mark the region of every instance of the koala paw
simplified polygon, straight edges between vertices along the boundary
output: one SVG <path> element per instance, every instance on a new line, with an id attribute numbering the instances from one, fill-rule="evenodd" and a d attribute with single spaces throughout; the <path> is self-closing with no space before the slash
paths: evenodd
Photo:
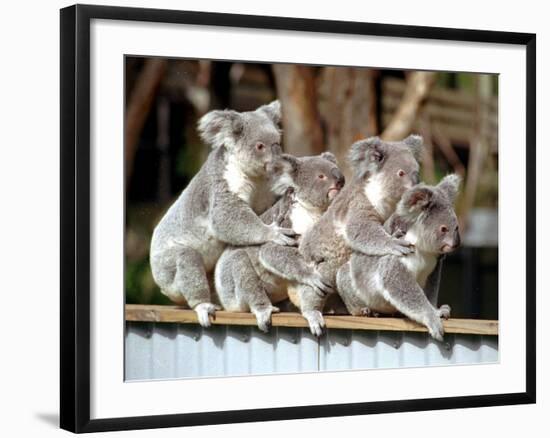
<path id="1" fill-rule="evenodd" d="M 274 306 L 269 307 L 260 309 L 254 309 L 252 310 L 257 320 L 257 324 L 259 329 L 263 332 L 267 333 L 271 327 L 271 319 L 272 313 L 277 313 L 281 310 L 279 308 Z"/>
<path id="2" fill-rule="evenodd" d="M 271 241 L 279 245 L 286 246 L 297 246 L 298 242 L 297 239 L 297 235 L 292 229 L 279 227 L 276 223 L 270 225 L 272 230 L 272 234 Z"/>
<path id="3" fill-rule="evenodd" d="M 215 318 L 215 311 L 220 308 L 211 303 L 202 303 L 195 306 L 194 310 L 197 314 L 198 319 L 199 323 L 202 327 L 211 327 L 211 322 L 209 316 L 211 315 Z"/>
<path id="4" fill-rule="evenodd" d="M 411 254 L 415 251 L 414 245 L 404 239 L 398 238 L 400 239 L 393 239 L 391 247 L 391 254 L 399 256 Z"/>
<path id="5" fill-rule="evenodd" d="M 443 325 L 441 320 L 442 319 L 438 317 L 433 319 L 427 324 L 427 327 L 430 335 L 435 339 L 439 341 L 443 341 L 444 331 Z"/>
<path id="6" fill-rule="evenodd" d="M 372 317 L 379 317 L 380 314 L 379 313 L 374 311 L 368 307 L 364 307 L 360 310 L 360 314 L 361 316 Z"/>
<path id="7" fill-rule="evenodd" d="M 321 312 L 315 310 L 306 311 L 302 312 L 302 316 L 307 320 L 312 334 L 317 337 L 319 337 L 323 334 L 325 327 L 325 322 Z"/>
<path id="8" fill-rule="evenodd" d="M 328 282 L 324 281 L 320 273 L 316 271 L 312 275 L 307 281 L 306 284 L 313 288 L 316 294 L 323 298 L 330 294 L 334 292 L 334 288 Z"/>
<path id="9" fill-rule="evenodd" d="M 445 304 L 441 306 L 440 306 L 438 310 L 438 311 L 440 318 L 447 319 L 449 319 L 451 314 L 451 308 L 449 305 Z"/>

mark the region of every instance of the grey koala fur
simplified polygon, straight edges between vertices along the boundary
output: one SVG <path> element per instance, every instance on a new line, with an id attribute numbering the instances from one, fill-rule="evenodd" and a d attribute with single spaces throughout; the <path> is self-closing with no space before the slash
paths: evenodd
<path id="1" fill-rule="evenodd" d="M 385 231 L 383 225 L 394 210 L 397 203 L 404 192 L 419 181 L 419 161 L 423 144 L 422 138 L 412 134 L 401 142 L 386 142 L 377 137 L 373 137 L 354 143 L 351 147 L 349 158 L 353 172 L 352 181 L 346 185 L 319 221 L 307 232 L 302 236 L 299 247 L 299 253 L 304 260 L 315 265 L 324 282 L 332 285 L 336 285 L 336 273 L 343 264 L 347 262 L 353 251 L 374 255 L 383 255 L 390 254 L 399 256 L 411 253 L 410 243 L 403 239 L 392 236 Z M 294 304 L 300 308 L 303 316 L 307 319 L 312 333 L 317 336 L 321 335 L 325 326 L 322 312 L 326 296 L 321 290 L 302 283 L 289 289 L 289 295 Z M 273 268 L 289 277 L 297 278 L 296 268 L 300 267 L 299 259 L 281 258 Z"/>
<path id="2" fill-rule="evenodd" d="M 337 284 L 338 292 L 352 315 L 369 315 L 373 313 L 394 313 L 398 311 L 413 320 L 426 326 L 431 336 L 439 341 L 443 340 L 444 331 L 441 318 L 450 318 L 450 308 L 447 304 L 437 308 L 437 302 L 442 261 L 444 255 L 456 249 L 460 243 L 458 228 L 458 222 L 453 205 L 460 183 L 460 177 L 456 175 L 448 175 L 436 186 L 418 185 L 404 194 L 395 211 L 385 224 L 385 228 L 389 233 L 402 235 L 415 246 L 415 252 L 404 256 L 387 255 L 383 256 L 372 256 L 354 252 L 349 261 L 341 267 L 337 274 Z"/>
<path id="3" fill-rule="evenodd" d="M 203 166 L 164 215 L 154 230 L 150 250 L 150 261 L 153 277 L 162 292 L 177 304 L 187 304 L 197 312 L 199 323 L 204 326 L 210 326 L 209 316 L 215 312 L 215 307 L 212 303 L 208 277 L 227 244 L 236 245 L 250 245 L 274 242 L 284 245 L 295 245 L 294 232 L 273 224 L 267 225 L 257 216 L 273 205 L 276 194 L 271 192 L 270 166 L 280 158 L 281 152 L 280 143 L 281 133 L 278 127 L 281 117 L 280 102 L 275 101 L 254 111 L 240 113 L 230 110 L 217 110 L 209 112 L 199 120 L 198 129 L 203 140 L 213 148 Z"/>
<path id="4" fill-rule="evenodd" d="M 229 247 L 223 253 L 216 266 L 215 273 L 215 280 L 217 296 L 223 308 L 230 311 L 251 311 L 255 314 L 259 328 L 263 331 L 268 331 L 271 321 L 271 314 L 280 310 L 272 305 L 287 298 L 287 288 L 289 283 L 301 281 L 315 288 L 330 289 L 328 285 L 324 284 L 312 264 L 307 264 L 299 255 L 298 248 L 278 245 L 272 241 L 259 246 L 241 247 Z M 274 222 L 299 234 L 305 233 L 322 215 L 345 184 L 345 178 L 337 166 L 336 159 L 332 153 L 326 152 L 318 156 L 298 158 L 284 154 L 278 163 L 284 163 L 274 184 L 280 188 L 287 187 L 285 195 L 270 209 L 261 216 L 264 223 Z M 298 277 L 286 276 L 271 268 L 271 261 L 292 258 L 296 263 L 294 274 Z"/>

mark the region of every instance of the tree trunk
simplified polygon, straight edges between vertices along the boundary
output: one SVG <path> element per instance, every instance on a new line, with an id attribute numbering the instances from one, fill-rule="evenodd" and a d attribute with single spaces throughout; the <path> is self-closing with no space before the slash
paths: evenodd
<path id="1" fill-rule="evenodd" d="M 489 151 L 489 143 L 487 137 L 488 128 L 487 126 L 489 118 L 487 115 L 488 109 L 488 103 L 491 96 L 491 79 L 490 75 L 479 75 L 475 78 L 477 97 L 475 126 L 474 130 L 475 134 L 471 142 L 469 156 L 464 194 L 464 199 L 461 212 L 461 221 L 462 229 L 466 229 L 469 214 L 475 203 L 475 200 L 484 167 Z"/>
<path id="2" fill-rule="evenodd" d="M 351 176 L 348 166 L 347 159 L 348 152 L 352 143 L 360 139 L 373 135 L 377 132 L 376 119 L 376 104 L 374 82 L 374 71 L 369 69 L 340 67 L 325 67 L 321 75 L 319 91 L 320 97 L 320 110 L 326 134 L 327 149 L 333 152 L 338 159 L 339 165 L 346 176 Z"/>
<path id="3" fill-rule="evenodd" d="M 167 61 L 162 59 L 148 59 L 145 63 L 142 70 L 137 79 L 129 98 L 126 110 L 125 127 L 125 155 L 126 183 L 128 184 L 132 174 L 134 158 L 138 142 L 143 126 L 151 108 L 156 92 L 167 67 Z"/>
<path id="4" fill-rule="evenodd" d="M 278 96 L 282 106 L 284 136 L 284 148 L 286 152 L 298 156 L 313 155 L 321 153 L 324 149 L 323 138 L 317 104 L 316 79 L 315 81 L 316 68 L 296 65 L 274 64 L 273 68 Z"/>

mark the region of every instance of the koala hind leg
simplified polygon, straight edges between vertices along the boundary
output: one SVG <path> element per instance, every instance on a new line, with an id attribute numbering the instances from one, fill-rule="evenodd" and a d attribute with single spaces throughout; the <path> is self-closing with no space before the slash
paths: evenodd
<path id="1" fill-rule="evenodd" d="M 300 284 L 297 288 L 302 316 L 307 320 L 312 334 L 318 337 L 322 335 L 326 327 L 322 312 L 326 299 L 325 297 L 321 297 L 312 287 L 308 285 Z"/>
<path id="2" fill-rule="evenodd" d="M 239 251 L 234 254 L 232 262 L 232 274 L 235 286 L 235 294 L 238 302 L 246 303 L 256 318 L 259 329 L 267 333 L 271 325 L 271 314 L 280 310 L 277 307 L 273 306 L 266 292 L 264 283 L 259 277 L 252 264 L 248 255 L 245 251 Z"/>
<path id="3" fill-rule="evenodd" d="M 209 316 L 215 314 L 216 307 L 211 302 L 210 290 L 209 283 L 201 254 L 192 248 L 182 246 L 177 248 L 175 264 L 175 275 L 171 287 L 169 288 L 173 295 L 179 293 L 186 300 L 188 304 L 197 314 L 198 320 L 201 326 L 208 328 L 211 324 Z M 174 301 L 170 295 L 168 296 Z"/>
<path id="4" fill-rule="evenodd" d="M 351 273 L 351 265 L 348 261 L 338 270 L 336 278 L 337 290 L 345 306 L 350 314 L 356 316 L 368 316 L 369 313 L 363 300 L 361 300 L 357 293 L 353 284 L 353 281 Z"/>
<path id="5" fill-rule="evenodd" d="M 388 276 L 384 276 L 382 293 L 385 299 L 399 311 L 407 317 L 427 327 L 430 334 L 436 340 L 443 341 L 444 330 L 439 310 L 432 305 L 427 298 L 423 290 L 409 273 L 402 271 L 396 270 Z"/>

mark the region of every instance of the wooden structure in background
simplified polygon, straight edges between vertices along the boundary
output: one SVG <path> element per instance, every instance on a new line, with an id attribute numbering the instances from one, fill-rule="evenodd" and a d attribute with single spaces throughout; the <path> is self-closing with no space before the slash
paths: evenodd
<path id="1" fill-rule="evenodd" d="M 474 93 L 470 94 L 457 90 L 443 89 L 434 86 L 428 94 L 419 114 L 425 113 L 429 118 L 432 129 L 439 137 L 444 138 L 453 145 L 459 147 L 469 147 L 472 140 L 476 135 L 477 117 L 478 113 L 477 106 L 482 104 L 486 109 L 482 116 L 487 121 L 483 123 L 482 135 L 487 139 L 491 151 L 496 153 L 498 144 L 498 98 L 494 96 L 485 96 L 480 102 Z M 382 129 L 386 128 L 391 122 L 408 86 L 404 80 L 396 78 L 386 78 L 381 82 L 382 105 L 381 109 Z M 416 117 L 410 130 L 415 131 L 420 131 L 421 118 Z"/>

